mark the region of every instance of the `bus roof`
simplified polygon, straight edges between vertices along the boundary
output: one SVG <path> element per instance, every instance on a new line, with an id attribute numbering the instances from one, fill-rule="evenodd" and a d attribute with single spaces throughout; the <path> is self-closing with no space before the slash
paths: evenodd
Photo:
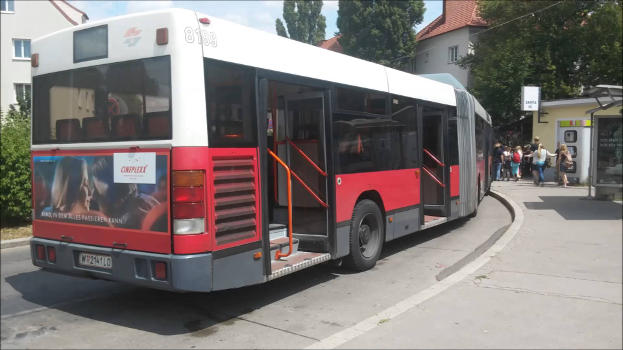
<path id="1" fill-rule="evenodd" d="M 34 40 L 33 46 L 43 51 L 47 55 L 71 52 L 71 33 L 79 30 L 109 24 L 109 58 L 100 60 L 75 63 L 68 58 L 51 60 L 42 58 L 40 67 L 33 70 L 33 75 L 131 59 L 153 56 L 155 51 L 165 54 L 170 48 L 160 49 L 154 46 L 151 36 L 155 35 L 155 29 L 164 26 L 169 27 L 169 46 L 175 41 L 202 48 L 204 57 L 315 79 L 394 94 L 454 106 L 456 102 L 454 88 L 450 85 L 411 74 L 353 57 L 279 36 L 222 19 L 184 9 L 165 9 L 126 15 L 90 22 L 56 32 Z M 143 29 L 143 34 L 149 32 L 150 37 L 144 40 L 131 50 L 111 38 L 123 37 L 128 25 Z M 210 41 L 204 39 L 203 45 L 198 45 L 199 39 L 188 40 L 187 34 L 189 30 L 195 33 L 199 28 Z M 200 24 L 196 18 L 208 17 L 210 24 Z M 196 50 L 181 50 L 188 55 Z"/>
<path id="2" fill-rule="evenodd" d="M 374 90 L 455 106 L 456 102 L 454 91 L 452 86 L 357 58 L 286 38 L 225 20 L 198 13 L 197 17 L 208 17 L 211 23 L 201 28 L 216 35 L 215 46 L 204 46 L 204 56 L 210 58 L 326 81 Z"/>

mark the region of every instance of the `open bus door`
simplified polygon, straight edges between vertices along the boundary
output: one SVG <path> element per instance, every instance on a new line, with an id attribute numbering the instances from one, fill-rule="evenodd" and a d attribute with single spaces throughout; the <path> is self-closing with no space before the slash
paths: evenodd
<path id="1" fill-rule="evenodd" d="M 263 203 L 261 207 L 268 224 L 264 226 L 265 253 L 271 254 L 266 267 L 269 280 L 330 259 L 328 181 L 325 127 L 327 110 L 326 100 L 327 92 L 321 89 L 287 83 L 274 80 L 260 79 L 260 124 L 260 136 L 265 142 L 263 146 L 266 151 L 262 156 L 266 171 L 262 171 L 263 181 Z"/>
<path id="2" fill-rule="evenodd" d="M 284 160 L 293 172 L 296 181 L 292 182 L 292 204 L 296 218 L 293 222 L 293 230 L 298 235 L 315 235 L 326 236 L 328 231 L 327 212 L 327 189 L 325 121 L 324 111 L 325 107 L 324 96 L 323 92 L 312 92 L 291 96 L 284 96 L 284 102 L 285 112 L 277 123 L 277 155 Z M 286 175 L 284 168 L 280 168 L 277 173 L 278 192 L 278 205 L 283 207 L 287 206 Z"/>
<path id="3" fill-rule="evenodd" d="M 419 129 L 421 144 L 420 150 L 421 170 L 421 196 L 422 208 L 421 223 L 424 228 L 428 227 L 433 223 L 446 221 L 450 214 L 449 187 L 450 171 L 450 167 L 447 163 L 447 133 L 448 129 L 447 112 L 446 108 L 430 105 L 423 105 L 419 110 L 420 119 L 422 124 Z"/>

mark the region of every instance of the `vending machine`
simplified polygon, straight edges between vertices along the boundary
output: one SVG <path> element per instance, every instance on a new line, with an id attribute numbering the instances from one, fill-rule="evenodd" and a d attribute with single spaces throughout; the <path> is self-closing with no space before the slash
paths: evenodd
<path id="1" fill-rule="evenodd" d="M 573 166 L 567 170 L 567 177 L 570 183 L 576 183 L 584 184 L 588 183 L 590 154 L 590 120 L 559 120 L 557 128 L 557 141 L 561 144 L 566 144 L 572 157 Z"/>

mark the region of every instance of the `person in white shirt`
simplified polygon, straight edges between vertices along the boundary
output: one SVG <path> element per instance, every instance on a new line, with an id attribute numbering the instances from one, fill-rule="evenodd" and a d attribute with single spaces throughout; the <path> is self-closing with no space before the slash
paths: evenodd
<path id="1" fill-rule="evenodd" d="M 541 143 L 539 142 L 537 150 L 533 152 L 530 156 L 526 157 L 532 157 L 532 162 L 537 169 L 538 173 L 538 179 L 535 179 L 535 185 L 539 186 L 544 186 L 544 172 L 545 164 L 547 157 L 554 157 L 557 155 L 549 152 L 545 149 Z"/>
<path id="2" fill-rule="evenodd" d="M 506 181 L 509 181 L 511 176 L 511 149 L 509 146 L 505 146 L 504 149 L 503 156 L 504 162 L 502 168 L 502 175 L 503 173 L 502 179 L 506 178 Z"/>

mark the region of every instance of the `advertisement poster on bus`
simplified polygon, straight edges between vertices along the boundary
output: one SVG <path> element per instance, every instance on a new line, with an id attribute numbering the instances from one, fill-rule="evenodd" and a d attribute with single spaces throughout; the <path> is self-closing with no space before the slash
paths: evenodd
<path id="1" fill-rule="evenodd" d="M 168 232 L 168 203 L 167 156 L 149 152 L 142 153 L 116 153 L 112 155 L 82 156 L 33 156 L 34 178 L 34 219 L 41 220 L 129 229 L 133 229 L 162 232 Z"/>

